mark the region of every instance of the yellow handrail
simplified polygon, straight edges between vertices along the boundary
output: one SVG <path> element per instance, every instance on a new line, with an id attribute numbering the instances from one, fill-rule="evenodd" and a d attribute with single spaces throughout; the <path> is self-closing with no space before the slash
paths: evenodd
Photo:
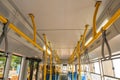
<path id="1" fill-rule="evenodd" d="M 89 24 L 85 25 L 85 29 L 83 35 L 83 39 L 80 41 L 82 41 L 82 45 L 83 49 L 85 46 L 86 36 L 88 28 L 89 25 L 87 25 Z"/>
<path id="2" fill-rule="evenodd" d="M 108 29 L 119 17 L 120 19 L 120 10 L 119 8 L 116 12 L 109 20 L 102 28 L 102 30 L 97 33 L 95 33 L 95 36 L 94 34 L 92 40 L 89 41 L 86 45 L 86 46 L 81 48 L 80 56 L 81 55 L 82 55 L 86 49 L 87 48 L 93 43 L 96 41 L 94 40 L 97 40 L 101 35 L 103 31 Z M 71 56 L 74 58 L 73 53 Z M 74 60 L 73 58 L 71 62 Z M 94 30 L 96 30 L 95 27 Z M 71 58 L 70 56 L 69 60 Z"/>
<path id="3" fill-rule="evenodd" d="M 97 1 L 96 5 L 94 6 L 96 7 L 93 18 L 93 37 L 95 37 L 96 33 L 96 19 L 99 7 L 101 3 L 101 1 Z"/>
<path id="4" fill-rule="evenodd" d="M 49 41 L 50 51 L 51 51 L 50 58 L 50 79 L 48 80 L 52 80 L 52 51 L 53 53 L 51 46 L 50 42 Z"/>
<path id="5" fill-rule="evenodd" d="M 77 56 L 76 51 L 79 47 L 80 49 L 81 47 L 80 47 L 81 45 L 82 44 L 82 48 L 84 48 L 85 46 L 85 41 L 88 28 L 89 25 L 87 25 L 89 24 L 85 25 L 85 29 L 83 35 L 81 35 L 81 37 L 79 41 L 77 42 L 81 42 L 81 43 L 80 45 L 80 43 L 76 45 L 78 46 L 76 47 L 75 48 L 72 55 L 71 55 L 69 59 L 69 63 L 72 63 L 70 62 L 74 61 L 74 57 L 76 54 Z M 81 52 L 77 53 L 80 54 L 80 53 Z"/>
<path id="6" fill-rule="evenodd" d="M 36 27 L 34 19 L 34 15 L 30 13 L 29 15 L 31 18 L 33 26 L 33 31 L 34 35 L 33 33 L 34 37 L 33 41 L 36 42 L 36 34 L 37 30 L 36 32 Z"/>
<path id="7" fill-rule="evenodd" d="M 102 28 L 102 30 L 98 32 L 92 40 L 87 44 L 86 43 L 86 48 L 90 46 L 94 41 L 100 37 L 103 31 L 108 29 L 119 17 L 120 19 L 120 9 L 118 9 L 118 10 L 110 19 Z M 83 48 L 83 50 L 84 50 L 84 49 Z"/>
<path id="8" fill-rule="evenodd" d="M 46 72 L 47 68 L 46 70 L 47 60 L 47 47 L 48 49 L 47 43 L 47 39 L 45 34 L 43 34 L 45 46 L 46 48 L 44 55 L 44 80 L 46 80 Z"/>
<path id="9" fill-rule="evenodd" d="M 55 49 L 54 53 L 55 55 L 54 56 L 57 63 L 60 64 L 61 62 L 61 61 L 57 54 L 57 51 Z"/>
<path id="10" fill-rule="evenodd" d="M 31 39 L 25 34 L 17 28 L 14 24 L 10 23 L 9 25 L 9 29 L 10 28 L 18 34 L 29 42 L 33 45 L 37 47 L 40 51 L 44 51 L 42 50 L 44 49 Z M 3 23 L 7 23 L 8 21 L 5 17 L 1 16 L 0 17 L 0 22 Z"/>

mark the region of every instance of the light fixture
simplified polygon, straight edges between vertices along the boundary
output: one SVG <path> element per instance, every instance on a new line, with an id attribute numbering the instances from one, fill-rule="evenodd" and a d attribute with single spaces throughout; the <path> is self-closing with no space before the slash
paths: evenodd
<path id="1" fill-rule="evenodd" d="M 46 46 L 44 44 L 43 49 L 44 50 L 46 50 Z"/>
<path id="2" fill-rule="evenodd" d="M 50 56 L 51 52 L 49 49 L 48 50 L 47 48 L 47 52 Z M 44 44 L 43 49 L 44 50 L 46 50 L 46 46 Z"/>
<path id="3" fill-rule="evenodd" d="M 47 51 L 50 56 L 51 52 L 48 48 L 47 50 Z"/>

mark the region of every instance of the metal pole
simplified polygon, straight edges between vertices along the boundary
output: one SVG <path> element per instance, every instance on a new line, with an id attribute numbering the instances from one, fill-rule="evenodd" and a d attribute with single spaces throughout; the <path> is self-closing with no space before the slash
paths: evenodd
<path id="1" fill-rule="evenodd" d="M 30 79 L 31 80 L 32 80 L 33 76 L 34 64 L 34 60 L 30 60 L 30 77 L 29 75 Z"/>
<path id="2" fill-rule="evenodd" d="M 51 51 L 50 58 L 50 80 L 52 80 L 52 50 L 50 42 L 49 41 L 50 51 Z"/>
<path id="3" fill-rule="evenodd" d="M 96 5 L 94 6 L 96 7 L 93 18 L 93 37 L 95 37 L 96 33 L 96 19 L 99 7 L 101 3 L 101 1 L 97 1 Z"/>
<path id="4" fill-rule="evenodd" d="M 56 80 L 56 74 L 57 76 L 56 72 L 57 70 L 55 65 L 55 80 Z"/>
<path id="5" fill-rule="evenodd" d="M 33 33 L 34 37 L 33 41 L 36 42 L 36 27 L 34 19 L 34 16 L 31 12 L 29 15 L 31 18 L 33 26 L 33 30 L 34 34 Z"/>
<path id="6" fill-rule="evenodd" d="M 44 51 L 42 50 L 44 49 L 35 42 L 31 39 L 25 34 L 17 28 L 14 24 L 10 23 L 9 25 L 9 29 L 10 28 L 22 37 L 33 45 L 37 47 L 40 51 Z M 2 16 L 0 16 L 0 22 L 5 23 L 7 23 L 8 22 L 6 18 Z"/>
<path id="7" fill-rule="evenodd" d="M 72 65 L 72 80 L 74 80 L 74 73 L 73 62 Z"/>
<path id="8" fill-rule="evenodd" d="M 36 80 L 39 80 L 39 63 L 41 62 L 37 61 L 36 72 L 36 76 L 35 74 Z"/>
<path id="9" fill-rule="evenodd" d="M 52 53 L 50 56 L 50 80 L 52 80 Z"/>
<path id="10" fill-rule="evenodd" d="M 82 42 L 82 48 L 86 47 L 85 46 L 86 36 L 88 28 L 89 25 L 87 25 L 89 24 L 85 25 L 85 29 L 83 35 L 83 36 L 82 39 L 83 37 Z M 81 36 L 82 36 L 82 35 L 81 34 Z M 81 40 L 81 39 L 80 38 L 80 40 Z"/>
<path id="11" fill-rule="evenodd" d="M 44 80 L 46 80 L 46 72 L 47 68 L 46 70 L 47 60 L 47 46 L 48 48 L 47 43 L 46 35 L 44 34 L 43 33 L 44 39 L 45 46 L 46 48 L 44 58 L 45 58 L 44 65 Z"/>
<path id="12" fill-rule="evenodd" d="M 5 68 L 4 76 L 4 80 L 8 80 L 10 67 L 12 58 L 12 54 L 10 52 L 7 57 L 7 60 Z"/>
<path id="13" fill-rule="evenodd" d="M 79 61 L 79 79 L 77 80 L 81 80 L 81 66 L 80 59 L 80 55 L 78 59 Z"/>
<path id="14" fill-rule="evenodd" d="M 26 57 L 23 57 L 22 59 L 20 71 L 19 80 L 25 80 L 24 77 L 24 76 L 26 72 L 26 65 L 27 67 L 26 62 Z"/>
<path id="15" fill-rule="evenodd" d="M 24 74 L 21 75 L 23 75 L 23 79 L 21 80 L 27 80 L 27 75 L 28 75 L 27 71 L 29 70 L 27 70 L 29 62 L 26 58 L 25 63 L 24 70 Z"/>

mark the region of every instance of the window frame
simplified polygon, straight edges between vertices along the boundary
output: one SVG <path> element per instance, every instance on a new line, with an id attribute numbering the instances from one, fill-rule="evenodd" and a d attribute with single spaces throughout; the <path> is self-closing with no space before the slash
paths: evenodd
<path id="1" fill-rule="evenodd" d="M 5 70 L 7 61 L 7 56 L 2 55 L 0 54 L 0 58 L 3 57 L 6 59 L 5 62 L 3 73 L 2 77 L 0 77 L 0 79 L 4 79 Z M 6 53 L 4 51 L 0 51 L 0 53 L 5 54 L 3 53 Z"/>
<path id="2" fill-rule="evenodd" d="M 16 54 L 12 54 L 11 57 L 11 61 L 12 63 L 12 56 L 16 56 L 21 58 L 20 63 L 20 70 L 18 76 L 18 80 L 19 80 L 21 68 L 21 65 L 23 56 L 18 55 Z M 10 69 L 9 71 L 8 75 L 10 73 Z M 11 67 L 11 63 L 10 64 Z"/>

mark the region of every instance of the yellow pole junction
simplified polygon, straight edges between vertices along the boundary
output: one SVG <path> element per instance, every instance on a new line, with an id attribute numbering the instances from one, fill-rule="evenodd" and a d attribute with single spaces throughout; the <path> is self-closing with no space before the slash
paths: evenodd
<path id="1" fill-rule="evenodd" d="M 4 23 L 4 24 L 8 22 L 8 20 L 2 16 L 0 16 L 0 22 Z"/>
<path id="2" fill-rule="evenodd" d="M 96 7 L 93 18 L 93 36 L 97 35 L 96 34 L 96 19 L 99 7 L 101 3 L 101 1 L 97 1 L 96 5 L 94 6 Z"/>
<path id="3" fill-rule="evenodd" d="M 48 51 L 47 47 L 48 49 L 47 43 L 47 39 L 45 34 L 43 34 L 45 46 L 46 48 L 44 55 L 44 80 L 46 80 L 46 71 L 47 69 L 46 70 L 47 60 L 47 49 Z"/>
<path id="4" fill-rule="evenodd" d="M 75 47 L 73 52 L 71 56 L 70 56 L 68 61 L 69 65 L 73 60 L 75 55 L 75 52 L 77 47 Z"/>
<path id="5" fill-rule="evenodd" d="M 83 35 L 83 40 L 80 41 L 82 41 L 82 45 L 83 49 L 85 46 L 86 36 L 88 28 L 89 25 L 87 25 L 89 24 L 85 25 L 85 29 Z"/>
<path id="6" fill-rule="evenodd" d="M 96 40 L 101 36 L 103 31 L 107 30 L 119 17 L 120 19 L 120 9 L 118 9 L 118 10 L 109 20 L 105 25 L 106 26 L 103 26 L 101 31 L 98 32 L 95 36 L 95 38 L 94 36 L 90 42 L 89 40 L 89 42 L 86 46 L 87 49 L 95 40 Z M 83 49 L 84 51 L 85 49 L 85 48 Z M 84 52 L 83 50 L 82 52 Z"/>
<path id="7" fill-rule="evenodd" d="M 33 31 L 34 35 L 33 33 L 34 37 L 33 41 L 36 42 L 36 34 L 37 30 L 36 32 L 36 27 L 34 19 L 34 16 L 31 12 L 29 15 L 31 18 L 33 26 Z"/>
<path id="8" fill-rule="evenodd" d="M 81 43 L 80 42 L 82 42 L 83 38 L 82 34 L 80 40 L 81 41 L 78 41 L 78 53 L 77 51 L 78 56 L 78 60 L 79 72 L 79 78 L 78 76 L 79 79 L 78 80 L 80 79 L 81 80 L 81 69 L 80 56 L 80 45 Z"/>
<path id="9" fill-rule="evenodd" d="M 50 51 L 51 51 L 50 58 L 50 76 L 49 80 L 52 80 L 52 52 L 53 52 L 51 47 L 51 43 L 49 41 Z"/>
<path id="10" fill-rule="evenodd" d="M 61 61 L 58 55 L 56 49 L 54 52 L 55 56 L 54 54 L 55 60 L 59 65 L 61 62 Z"/>
<path id="11" fill-rule="evenodd" d="M 9 29 L 10 27 L 11 29 L 22 37 L 33 45 L 37 47 L 40 51 L 44 51 L 42 50 L 44 49 L 31 39 L 25 34 L 17 28 L 14 24 L 10 23 L 9 25 Z M 0 22 L 3 23 L 7 23 L 8 21 L 5 17 L 1 16 L 0 17 Z"/>
<path id="12" fill-rule="evenodd" d="M 80 47 L 82 43 L 82 47 L 83 49 L 85 46 L 85 40 L 88 28 L 88 23 L 86 26 L 85 24 L 85 29 L 83 35 L 81 35 L 81 37 L 79 41 L 77 42 L 81 42 L 81 44 L 77 44 L 77 48 L 76 46 L 75 48 L 72 55 L 71 55 L 69 59 L 69 63 L 72 63 L 70 62 L 74 61 L 74 56 L 78 55 L 76 54 L 78 53 L 76 51 L 80 48 L 82 48 Z M 80 53 L 79 51 L 78 56 Z"/>
<path id="13" fill-rule="evenodd" d="M 81 67 L 80 58 L 80 54 L 78 58 L 79 62 L 78 60 L 79 70 L 79 78 L 78 76 L 79 79 L 78 80 L 80 79 L 81 80 Z"/>
<path id="14" fill-rule="evenodd" d="M 120 9 L 118 9 L 115 13 L 109 20 L 102 28 L 103 29 L 94 35 L 93 33 L 93 37 L 92 40 L 91 40 L 86 44 L 84 48 L 82 46 L 81 50 L 80 55 L 82 55 L 86 49 L 87 48 L 92 44 L 101 36 L 103 31 L 107 30 L 114 22 L 120 18 Z M 73 54 L 72 54 L 69 59 L 69 61 L 72 55 L 73 57 Z M 93 29 L 96 30 L 96 27 Z M 95 32 L 96 32 L 96 31 L 95 30 Z"/>
<path id="15" fill-rule="evenodd" d="M 47 41 L 47 38 L 45 34 L 43 34 L 44 38 L 45 48 L 46 46 L 44 58 L 45 59 L 44 64 L 44 80 L 46 80 L 46 73 L 47 69 L 46 68 L 47 60 L 47 56 L 51 57 L 50 58 L 50 76 L 49 80 L 52 80 L 52 62 L 53 56 L 52 56 L 53 51 L 51 45 L 51 43 Z M 61 62 L 57 54 L 57 53 L 56 51 L 55 53 L 56 55 L 54 57 L 58 58 L 57 59 L 57 61 L 55 62 L 61 63 Z M 50 50 L 50 54 L 48 54 L 48 47 Z"/>

